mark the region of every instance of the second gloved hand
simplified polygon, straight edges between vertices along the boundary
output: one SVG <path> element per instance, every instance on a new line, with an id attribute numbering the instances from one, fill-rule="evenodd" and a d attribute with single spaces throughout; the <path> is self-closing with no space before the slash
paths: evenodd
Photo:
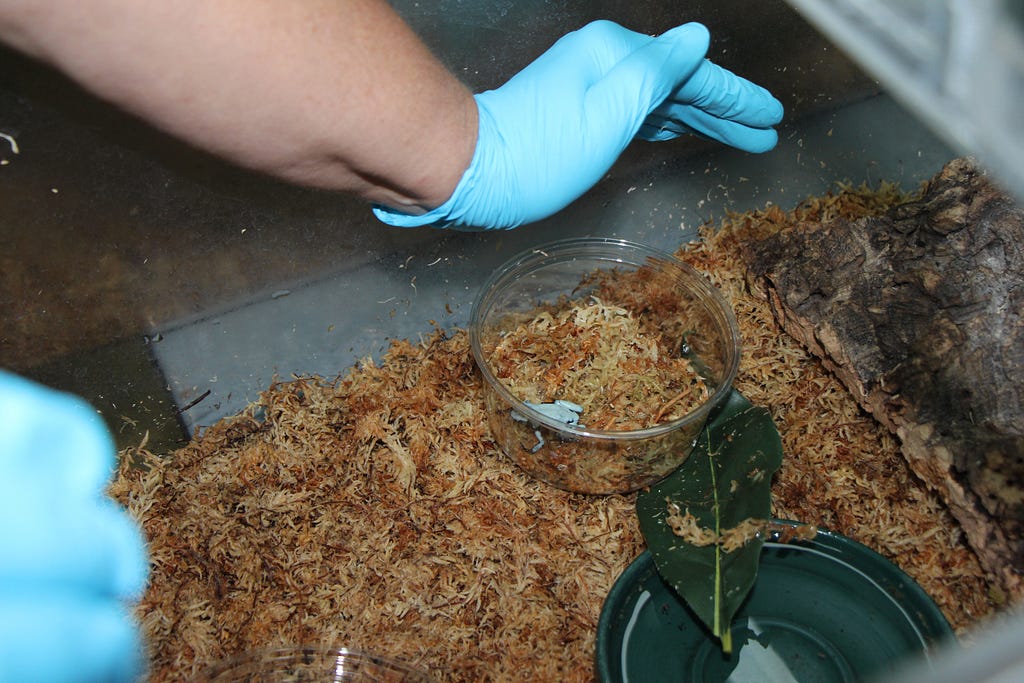
<path id="1" fill-rule="evenodd" d="M 602 178 L 633 139 L 666 140 L 687 133 L 696 133 L 750 152 L 768 151 L 778 141 L 773 127 L 782 119 L 782 105 L 764 89 L 705 60 L 710 38 L 703 25 L 692 23 L 677 27 L 653 39 L 607 21 L 598 21 L 567 35 L 499 89 L 475 95 L 479 114 L 478 140 L 473 159 L 448 202 L 426 214 L 412 217 L 380 206 L 373 209 L 380 220 L 393 225 L 407 227 L 427 225 L 473 229 L 509 228 L 548 217 L 578 198 Z"/>
<path id="2" fill-rule="evenodd" d="M 114 443 L 98 413 L 80 399 L 60 393 L 0 370 L 0 534 L 0 683 L 32 681 L 37 683 L 78 682 L 131 683 L 144 671 L 144 652 L 139 629 L 131 615 L 131 604 L 141 595 L 146 583 L 148 564 L 141 531 L 127 513 L 104 493 L 116 458 Z"/>

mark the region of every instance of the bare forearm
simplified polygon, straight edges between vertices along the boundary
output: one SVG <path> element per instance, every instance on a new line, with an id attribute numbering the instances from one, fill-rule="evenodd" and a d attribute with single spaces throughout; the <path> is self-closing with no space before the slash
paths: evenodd
<path id="1" fill-rule="evenodd" d="M 180 0 L 166 4 L 139 0 L 85 0 L 46 3 L 0 0 L 0 38 L 62 69 L 86 87 L 165 130 L 241 164 L 303 184 L 354 192 L 374 201 L 412 212 L 436 206 L 448 198 L 471 159 L 476 139 L 476 107 L 470 93 L 430 53 L 388 5 L 380 0 Z"/>

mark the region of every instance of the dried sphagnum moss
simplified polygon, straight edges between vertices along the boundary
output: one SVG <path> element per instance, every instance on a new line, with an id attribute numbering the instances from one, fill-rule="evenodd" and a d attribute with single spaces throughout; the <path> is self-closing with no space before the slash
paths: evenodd
<path id="1" fill-rule="evenodd" d="M 138 611 L 153 649 L 154 681 L 176 679 L 203 662 L 262 645 L 297 643 L 337 644 L 380 652 L 428 667 L 442 680 L 590 680 L 592 651 L 601 598 L 642 547 L 631 497 L 578 497 L 530 480 L 497 453 L 486 430 L 479 384 L 464 332 L 447 339 L 437 335 L 423 345 L 395 344 L 380 366 L 364 365 L 336 384 L 310 379 L 272 386 L 252 411 L 220 423 L 182 450 L 166 458 L 148 458 L 148 473 L 124 468 L 115 491 L 142 520 L 152 547 L 154 579 Z"/>
<path id="2" fill-rule="evenodd" d="M 519 400 L 541 403 L 562 399 L 571 401 L 582 406 L 581 421 L 592 429 L 621 431 L 642 429 L 683 417 L 707 399 L 709 391 L 688 360 L 665 346 L 662 335 L 646 331 L 632 311 L 591 297 L 591 301 L 573 301 L 541 309 L 507 331 L 490 351 L 488 359 L 496 375 Z"/>
<path id="3" fill-rule="evenodd" d="M 207 662 L 251 648 L 292 643 L 345 645 L 381 652 L 424 666 L 445 681 L 528 680 L 556 681 L 591 680 L 594 636 L 601 604 L 616 577 L 643 548 L 632 496 L 581 496 L 531 481 L 498 454 L 486 430 L 480 387 L 464 333 L 437 334 L 423 344 L 396 343 L 378 366 L 366 363 L 335 383 L 313 378 L 272 385 L 250 411 L 215 425 L 180 451 L 163 458 L 144 454 L 149 470 L 133 469 L 126 456 L 112 491 L 142 523 L 149 540 L 153 570 L 150 586 L 137 611 L 152 650 L 152 681 L 179 680 Z M 889 557 L 917 580 L 961 631 L 992 611 L 988 582 L 948 510 L 910 472 L 892 437 L 858 406 L 839 382 L 776 326 L 766 303 L 748 290 L 736 244 L 750 231 L 790 229 L 797 221 L 880 211 L 900 197 L 891 187 L 879 191 L 853 190 L 810 200 L 790 213 L 774 208 L 734 217 L 677 255 L 711 277 L 731 301 L 741 326 L 744 354 L 736 386 L 752 403 L 769 407 L 782 436 L 785 458 L 773 485 L 774 513 L 851 536 Z"/>

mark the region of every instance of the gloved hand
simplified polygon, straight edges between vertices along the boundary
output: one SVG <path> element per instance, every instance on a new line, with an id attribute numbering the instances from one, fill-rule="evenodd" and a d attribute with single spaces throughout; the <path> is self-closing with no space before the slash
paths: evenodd
<path id="1" fill-rule="evenodd" d="M 100 416 L 83 401 L 0 371 L 0 548 L 0 682 L 134 681 L 142 671 L 143 651 L 127 602 L 142 595 L 148 570 L 142 535 L 132 520 L 103 492 L 114 466 L 115 448 Z"/>
<path id="2" fill-rule="evenodd" d="M 654 38 L 628 30 L 609 21 L 597 21 L 564 37 L 499 89 L 475 95 L 479 114 L 478 142 L 472 160 L 448 202 L 424 215 L 410 216 L 380 206 L 373 208 L 380 221 L 402 227 L 510 228 L 546 217 L 564 208 L 600 180 L 634 137 L 654 141 L 666 140 L 685 133 L 696 133 L 753 153 L 772 149 L 778 140 L 773 127 L 782 119 L 782 106 L 769 92 L 704 59 L 711 39 L 705 27 L 695 23 L 683 25 Z"/>

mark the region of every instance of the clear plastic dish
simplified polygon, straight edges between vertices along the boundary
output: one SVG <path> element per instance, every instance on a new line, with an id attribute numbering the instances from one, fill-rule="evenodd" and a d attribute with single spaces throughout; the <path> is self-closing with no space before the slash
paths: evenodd
<path id="1" fill-rule="evenodd" d="M 559 241 L 536 247 L 511 259 L 488 279 L 472 309 L 469 332 L 473 356 L 483 376 L 489 426 L 502 451 L 528 473 L 555 486 L 577 492 L 599 494 L 628 492 L 652 484 L 670 473 L 687 458 L 710 413 L 729 392 L 740 360 L 739 331 L 733 312 L 717 289 L 701 274 L 669 254 L 635 243 L 611 238 L 584 238 Z M 542 308 L 593 298 L 595 273 L 641 274 L 645 283 L 642 297 L 627 291 L 619 299 L 605 288 L 601 292 L 604 303 L 625 308 L 635 315 L 653 319 L 657 310 L 659 333 L 694 367 L 709 390 L 708 397 L 682 416 L 644 428 L 619 431 L 586 427 L 586 414 L 575 424 L 561 420 L 518 398 L 500 378 L 492 363 L 494 350 L 513 325 Z"/>

